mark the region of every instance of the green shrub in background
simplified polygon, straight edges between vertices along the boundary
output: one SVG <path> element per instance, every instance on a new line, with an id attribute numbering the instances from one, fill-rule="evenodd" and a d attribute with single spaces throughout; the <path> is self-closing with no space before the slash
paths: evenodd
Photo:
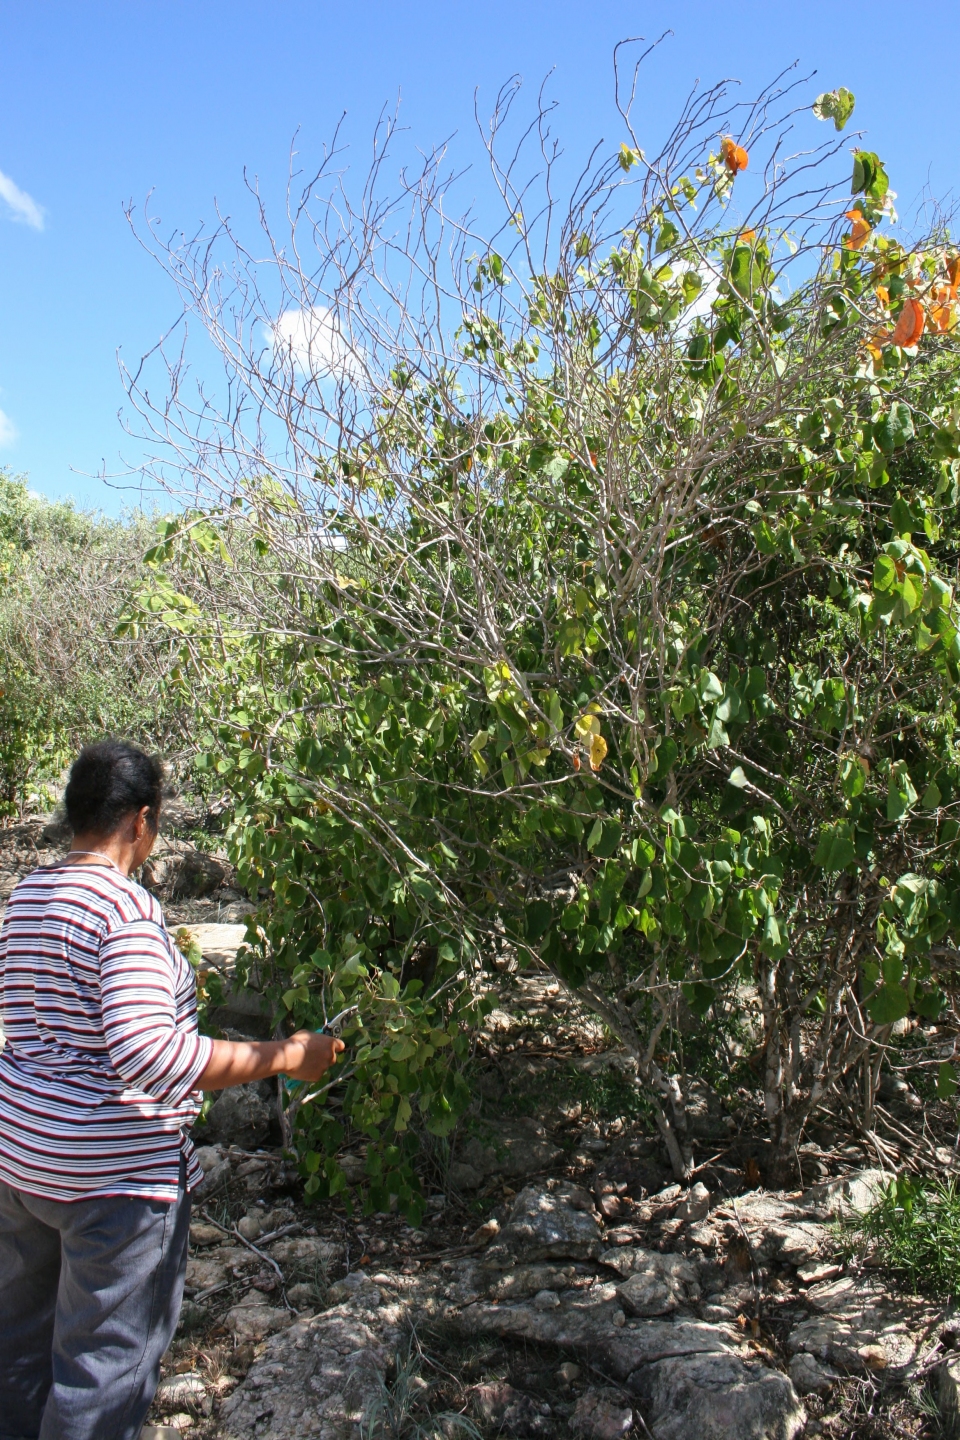
<path id="1" fill-rule="evenodd" d="M 116 636 L 117 623 L 142 572 L 142 555 L 151 535 L 153 522 L 136 513 L 117 520 L 82 511 L 67 502 L 51 502 L 30 492 L 24 479 L 0 470 L 0 816 L 17 816 L 32 808 L 46 808 L 78 746 L 109 734 L 123 735 L 174 756 L 182 746 L 182 717 L 164 708 L 159 696 L 157 658 L 147 645 Z"/>

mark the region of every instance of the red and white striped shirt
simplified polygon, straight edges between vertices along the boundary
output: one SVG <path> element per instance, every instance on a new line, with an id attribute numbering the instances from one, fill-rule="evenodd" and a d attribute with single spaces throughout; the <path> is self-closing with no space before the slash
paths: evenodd
<path id="1" fill-rule="evenodd" d="M 108 1195 L 125 1195 L 170 1202 L 177 1198 L 181 1156 L 186 1156 L 188 1188 L 202 1178 L 188 1133 L 203 1098 L 196 1085 L 211 1056 L 212 1040 L 198 1035 L 194 972 L 166 934 L 158 901 L 117 869 L 93 863 L 37 869 L 18 884 L 10 898 L 0 935 L 0 1011 L 6 1039 L 0 1060 L 0 1180 L 37 1196 L 64 1201 Z"/>

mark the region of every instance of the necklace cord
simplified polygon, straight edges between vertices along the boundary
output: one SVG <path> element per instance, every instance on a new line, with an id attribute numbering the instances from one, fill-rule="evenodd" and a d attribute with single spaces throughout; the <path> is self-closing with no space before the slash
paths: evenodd
<path id="1" fill-rule="evenodd" d="M 109 866 L 120 871 L 120 867 L 107 855 L 103 852 L 84 850 L 70 850 L 64 858 L 65 862 L 73 856 L 97 856 Z"/>

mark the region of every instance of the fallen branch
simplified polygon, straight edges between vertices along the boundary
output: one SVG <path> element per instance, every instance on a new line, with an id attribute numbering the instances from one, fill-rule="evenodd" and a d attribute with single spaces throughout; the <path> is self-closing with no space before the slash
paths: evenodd
<path id="1" fill-rule="evenodd" d="M 278 1263 L 253 1243 L 242 1236 L 236 1226 L 226 1227 L 216 1220 L 205 1210 L 201 1210 L 204 1219 L 225 1234 L 231 1235 L 247 1248 L 272 1269 L 279 1279 L 283 1303 L 286 1308 L 295 1314 L 299 1313 L 287 1298 L 285 1284 L 285 1277 Z M 291 1226 L 270 1234 L 263 1239 L 270 1240 L 277 1238 L 277 1234 L 288 1233 L 291 1228 L 301 1228 Z"/>

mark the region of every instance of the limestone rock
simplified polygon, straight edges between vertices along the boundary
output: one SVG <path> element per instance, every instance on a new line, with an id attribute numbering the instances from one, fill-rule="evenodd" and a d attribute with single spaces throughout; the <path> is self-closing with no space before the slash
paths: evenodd
<path id="1" fill-rule="evenodd" d="M 453 1161 L 450 1166 L 448 1172 L 448 1183 L 453 1191 L 469 1191 L 479 1189 L 484 1183 L 484 1174 L 470 1165 L 460 1161 Z"/>
<path id="2" fill-rule="evenodd" d="M 260 1094 L 256 1084 L 247 1084 L 224 1090 L 209 1111 L 203 1135 L 205 1139 L 227 1145 L 234 1145 L 246 1149 L 253 1149 L 262 1144 L 268 1136 L 274 1113 Z"/>
<path id="3" fill-rule="evenodd" d="M 43 845 L 64 848 L 72 842 L 73 834 L 72 828 L 67 820 L 65 811 L 58 808 L 57 812 L 44 824 L 40 832 L 40 839 Z"/>
<path id="4" fill-rule="evenodd" d="M 239 1343 L 247 1341 L 256 1342 L 285 1328 L 292 1324 L 295 1317 L 288 1310 L 272 1307 L 264 1303 L 240 1304 L 230 1309 L 225 1315 L 225 1323 Z"/>
<path id="5" fill-rule="evenodd" d="M 324 1270 L 340 1263 L 343 1259 L 345 1254 L 343 1245 L 312 1236 L 302 1236 L 293 1238 L 283 1238 L 271 1244 L 268 1248 L 272 1257 L 282 1265 L 298 1262 L 314 1262 Z"/>
<path id="6" fill-rule="evenodd" d="M 491 1217 L 474 1231 L 470 1237 L 470 1244 L 487 1245 L 499 1234 L 500 1228 L 499 1222 L 495 1217 Z"/>
<path id="7" fill-rule="evenodd" d="M 822 1226 L 800 1223 L 781 1228 L 776 1227 L 770 1232 L 776 1243 L 773 1250 L 775 1257 L 782 1262 L 795 1266 L 799 1266 L 815 1258 L 819 1253 L 824 1237 Z"/>
<path id="8" fill-rule="evenodd" d="M 400 1339 L 399 1334 L 388 1334 L 385 1344 L 355 1313 L 338 1310 L 302 1320 L 270 1338 L 243 1382 L 223 1404 L 220 1416 L 220 1440 L 286 1440 L 314 1437 L 324 1440 L 354 1440 L 360 1433 L 366 1434 L 376 1404 L 383 1394 L 382 1384 L 389 1356 Z"/>
<path id="9" fill-rule="evenodd" d="M 697 1182 L 677 1207 L 674 1218 L 681 1220 L 685 1223 L 701 1221 L 709 1214 L 711 1198 L 709 1190 L 702 1182 Z"/>
<path id="10" fill-rule="evenodd" d="M 589 1291 L 565 1297 L 561 1307 L 544 1311 L 530 1305 L 473 1305 L 453 1318 L 454 1327 L 467 1334 L 483 1333 L 555 1346 L 578 1356 L 589 1356 L 598 1368 L 623 1383 L 640 1399 L 640 1410 L 654 1440 L 795 1440 L 806 1418 L 790 1379 L 752 1358 L 733 1327 L 684 1321 L 648 1320 L 630 1328 L 615 1323 L 624 1313 L 604 1292 L 614 1287 L 598 1286 L 599 1296 Z"/>
<path id="11" fill-rule="evenodd" d="M 559 1295 L 554 1290 L 544 1289 L 535 1294 L 532 1303 L 537 1309 L 544 1310 L 549 1310 L 558 1308 L 561 1303 Z"/>
<path id="12" fill-rule="evenodd" d="M 945 1440 L 960 1440 L 960 1358 L 954 1358 L 936 1367 L 933 1376 L 934 1388 L 940 1413 L 941 1433 Z"/>
<path id="13" fill-rule="evenodd" d="M 629 1378 L 629 1388 L 640 1398 L 642 1414 L 654 1440 L 792 1440 L 802 1432 L 807 1417 L 790 1379 L 755 1360 L 745 1360 L 730 1354 L 704 1354 L 667 1357 L 639 1369 Z"/>
<path id="14" fill-rule="evenodd" d="M 801 1397 L 811 1393 L 823 1393 L 829 1390 L 840 1377 L 837 1372 L 822 1364 L 813 1356 L 805 1352 L 798 1352 L 791 1360 L 789 1370 L 790 1378 L 797 1392 Z"/>
<path id="15" fill-rule="evenodd" d="M 142 884 L 153 893 L 167 900 L 203 897 L 227 883 L 230 877 L 230 868 L 210 855 L 198 850 L 187 842 L 170 839 L 162 842 L 145 863 L 142 870 Z"/>
<path id="16" fill-rule="evenodd" d="M 327 1292 L 327 1305 L 336 1305 L 356 1303 L 359 1308 L 373 1309 L 380 1305 L 382 1296 L 378 1287 L 374 1285 L 369 1275 L 362 1271 L 354 1271 L 341 1280 L 330 1286 Z"/>
<path id="17" fill-rule="evenodd" d="M 831 1179 L 810 1188 L 803 1197 L 803 1206 L 822 1218 L 832 1218 L 844 1212 L 861 1212 L 867 1210 L 875 1202 L 882 1187 L 889 1182 L 890 1177 L 886 1172 L 876 1169 L 868 1169 Z"/>
<path id="18" fill-rule="evenodd" d="M 223 1234 L 218 1227 L 201 1221 L 190 1223 L 190 1244 L 197 1247 L 205 1247 L 219 1243 L 223 1238 Z"/>
<path id="19" fill-rule="evenodd" d="M 579 1259 L 596 1258 L 600 1252 L 601 1223 L 589 1194 L 578 1186 L 562 1183 L 545 1187 L 535 1186 L 525 1187 L 516 1198 L 507 1223 L 502 1232 L 502 1241 L 520 1258 L 531 1261 L 559 1258 Z"/>
<path id="20" fill-rule="evenodd" d="M 496 1277 L 487 1288 L 488 1297 L 493 1300 L 515 1302 L 529 1298 L 544 1290 L 556 1291 L 564 1289 L 573 1283 L 577 1276 L 576 1267 L 572 1264 L 565 1266 L 542 1264 L 516 1266 L 504 1272 L 495 1273 Z"/>
<path id="21" fill-rule="evenodd" d="M 177 1334 L 181 1336 L 191 1334 L 206 1328 L 210 1321 L 210 1315 L 205 1307 L 188 1298 L 182 1302 L 177 1329 Z"/>
<path id="22" fill-rule="evenodd" d="M 222 1284 L 228 1279 L 226 1264 L 216 1254 L 188 1259 L 186 1271 L 186 1285 L 197 1291 L 205 1291 Z"/>
<path id="23" fill-rule="evenodd" d="M 209 1415 L 212 1410 L 212 1403 L 200 1374 L 194 1373 L 186 1373 L 170 1376 L 161 1381 L 156 1392 L 156 1404 L 164 1412 L 175 1410 L 194 1410 Z"/>
<path id="24" fill-rule="evenodd" d="M 700 1290 L 696 1267 L 681 1255 L 635 1251 L 632 1272 L 627 1279 L 617 1287 L 617 1293 L 626 1311 L 634 1316 L 651 1317 L 669 1314 L 685 1303 L 700 1300 Z"/>
<path id="25" fill-rule="evenodd" d="M 812 1287 L 805 1297 L 816 1313 L 799 1324 L 788 1335 L 787 1346 L 792 1354 L 804 1353 L 857 1374 L 881 1368 L 908 1374 L 920 1360 L 929 1337 L 943 1315 L 943 1310 L 918 1297 L 903 1295 L 890 1296 L 878 1279 L 849 1276 Z"/>
<path id="26" fill-rule="evenodd" d="M 727 1240 L 741 1243 L 745 1232 L 754 1256 L 762 1261 L 776 1260 L 781 1263 L 798 1266 L 817 1256 L 828 1235 L 824 1226 L 812 1218 L 810 1210 L 789 1196 L 755 1192 L 736 1200 L 736 1205 L 716 1207 L 711 1216 L 711 1223 L 722 1228 Z"/>
<path id="27" fill-rule="evenodd" d="M 492 1174 L 500 1174 L 510 1178 L 520 1178 L 546 1170 L 560 1158 L 562 1151 L 549 1137 L 545 1127 L 535 1120 L 522 1117 L 516 1120 L 502 1122 L 488 1138 L 472 1136 L 458 1146 L 456 1161 L 450 1175 L 459 1189 L 478 1188 L 473 1183 L 464 1183 L 466 1167 L 482 1180 Z"/>
<path id="28" fill-rule="evenodd" d="M 488 1424 L 498 1426 L 503 1433 L 529 1436 L 541 1433 L 550 1433 L 550 1428 L 543 1423 L 550 1414 L 550 1408 L 504 1381 L 498 1380 L 479 1385 L 474 1389 L 472 1397 L 473 1407 L 478 1417 Z"/>
<path id="29" fill-rule="evenodd" d="M 634 1418 L 632 1408 L 617 1391 L 606 1388 L 600 1389 L 590 1388 L 578 1400 L 569 1423 L 570 1434 L 583 1437 L 583 1440 L 617 1440 L 632 1429 Z"/>
<path id="30" fill-rule="evenodd" d="M 191 1193 L 194 1202 L 206 1199 L 219 1192 L 229 1181 L 233 1171 L 221 1145 L 211 1144 L 196 1146 L 196 1157 L 203 1172 L 203 1179 Z"/>
<path id="31" fill-rule="evenodd" d="M 319 1298 L 316 1287 L 308 1282 L 299 1282 L 288 1287 L 286 1292 L 288 1301 L 299 1311 L 317 1308 Z"/>
<path id="32" fill-rule="evenodd" d="M 232 972 L 235 966 L 237 952 L 246 939 L 246 924 L 202 923 L 189 926 L 190 935 L 200 948 L 205 960 L 217 970 L 228 974 Z"/>

